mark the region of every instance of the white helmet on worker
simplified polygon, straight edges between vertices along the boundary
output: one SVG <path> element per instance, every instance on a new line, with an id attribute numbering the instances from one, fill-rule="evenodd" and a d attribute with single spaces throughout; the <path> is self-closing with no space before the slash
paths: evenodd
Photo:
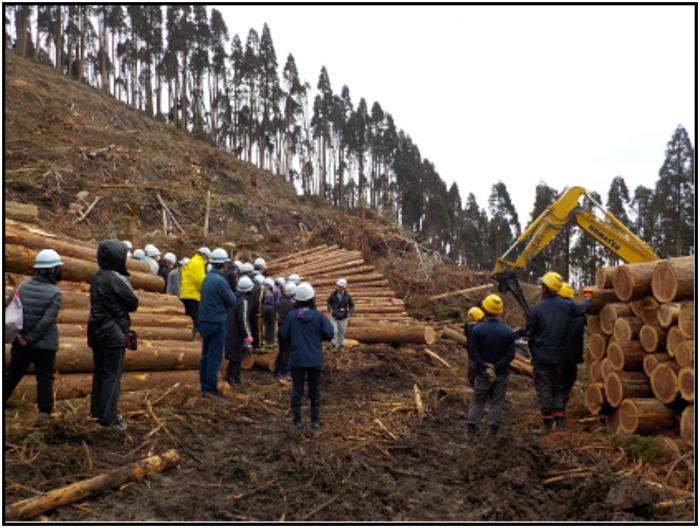
<path id="1" fill-rule="evenodd" d="M 155 245 L 151 244 L 147 244 L 144 249 L 147 257 L 156 258 L 161 256 L 161 252 L 159 250 Z"/>
<path id="2" fill-rule="evenodd" d="M 258 274 L 253 277 L 254 282 L 261 285 L 264 284 L 265 280 L 265 278 L 262 274 Z"/>
<path id="3" fill-rule="evenodd" d="M 236 288 L 238 292 L 245 293 L 250 292 L 253 288 L 253 283 L 249 277 L 245 276 L 240 278 L 237 284 L 237 288 Z"/>
<path id="4" fill-rule="evenodd" d="M 123 240 L 122 242 L 126 245 L 128 250 L 132 250 L 133 249 L 133 245 L 131 241 L 127 240 Z"/>
<path id="5" fill-rule="evenodd" d="M 284 287 L 285 283 L 285 281 L 284 277 L 278 277 L 274 280 L 274 284 L 281 287 Z"/>
<path id="6" fill-rule="evenodd" d="M 209 258 L 209 262 L 213 264 L 222 264 L 230 260 L 228 254 L 226 250 L 222 248 L 215 248 L 211 253 Z"/>
<path id="7" fill-rule="evenodd" d="M 299 284 L 296 291 L 295 297 L 297 301 L 309 301 L 315 297 L 315 292 L 311 284 L 307 282 Z"/>
<path id="8" fill-rule="evenodd" d="M 205 258 L 209 259 L 211 256 L 211 250 L 207 247 L 200 247 L 197 252 L 205 257 Z"/>
<path id="9" fill-rule="evenodd" d="M 239 268 L 240 273 L 243 274 L 251 273 L 254 271 L 252 266 L 249 262 L 245 262 L 240 265 Z"/>
<path id="10" fill-rule="evenodd" d="M 347 288 L 347 286 L 348 284 L 346 279 L 342 278 L 336 282 L 336 286 L 343 288 Z"/>
<path id="11" fill-rule="evenodd" d="M 300 283 L 300 278 L 298 274 L 294 273 L 289 276 L 288 281 L 293 283 L 297 285 L 297 287 Z"/>
<path id="12" fill-rule="evenodd" d="M 179 264 L 182 266 L 184 266 L 191 260 L 187 257 L 183 257 L 179 262 Z"/>
<path id="13" fill-rule="evenodd" d="M 297 285 L 292 282 L 290 282 L 285 285 L 284 290 L 285 295 L 289 296 L 290 297 L 294 297 L 296 293 L 297 289 Z"/>
<path id="14" fill-rule="evenodd" d="M 257 270 L 265 270 L 266 268 L 266 262 L 263 257 L 259 257 L 255 259 L 254 264 L 254 269 Z"/>
<path id="15" fill-rule="evenodd" d="M 144 251 L 144 250 L 139 248 L 139 249 L 134 250 L 133 255 L 134 258 L 140 260 L 144 259 L 146 255 Z"/>
<path id="16" fill-rule="evenodd" d="M 177 258 L 175 254 L 171 252 L 167 252 L 163 257 L 164 260 L 169 262 L 174 265 L 177 261 Z"/>
<path id="17" fill-rule="evenodd" d="M 43 249 L 36 254 L 34 265 L 34 269 L 46 269 L 64 265 L 59 255 L 55 250 L 49 249 Z"/>
<path id="18" fill-rule="evenodd" d="M 234 260 L 234 264 L 239 270 L 240 272 L 240 269 L 243 263 L 239 260 Z"/>

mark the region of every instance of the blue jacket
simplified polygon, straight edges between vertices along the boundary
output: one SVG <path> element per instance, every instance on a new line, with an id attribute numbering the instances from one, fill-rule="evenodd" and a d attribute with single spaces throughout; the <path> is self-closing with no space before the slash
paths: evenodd
<path id="1" fill-rule="evenodd" d="M 567 347 L 567 361 L 571 364 L 578 364 L 583 362 L 583 353 L 584 331 L 587 321 L 585 312 L 577 315 L 572 319 L 569 335 L 569 343 Z M 588 299 L 581 305 L 577 305 L 573 300 L 567 299 L 566 301 L 579 307 L 579 311 L 586 309 L 590 302 Z"/>
<path id="2" fill-rule="evenodd" d="M 291 339 L 290 366 L 297 368 L 320 368 L 323 364 L 322 341 L 331 341 L 334 336 L 334 330 L 329 320 L 320 312 L 314 309 L 304 308 L 295 308 L 287 314 L 279 332 L 280 338 L 284 340 Z"/>
<path id="3" fill-rule="evenodd" d="M 506 374 L 509 364 L 515 356 L 515 333 L 498 319 L 488 318 L 472 327 L 469 333 L 467 348 L 470 361 L 474 363 L 478 371 L 482 372 L 485 363 L 492 363 L 497 375 Z"/>
<path id="4" fill-rule="evenodd" d="M 202 283 L 200 292 L 199 317 L 199 322 L 208 322 L 223 323 L 227 320 L 228 308 L 234 305 L 236 301 L 236 296 L 232 291 L 227 280 L 220 271 L 213 268 L 205 277 Z"/>
<path id="5" fill-rule="evenodd" d="M 571 363 L 573 355 L 570 350 L 571 334 L 576 318 L 585 315 L 587 304 L 577 304 L 558 296 L 549 296 L 533 307 L 529 316 L 527 331 L 529 339 L 529 347 L 534 364 L 557 365 Z"/>

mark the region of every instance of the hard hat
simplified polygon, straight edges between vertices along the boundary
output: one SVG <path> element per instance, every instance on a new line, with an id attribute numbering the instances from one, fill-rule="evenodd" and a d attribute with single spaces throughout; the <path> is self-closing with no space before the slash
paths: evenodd
<path id="1" fill-rule="evenodd" d="M 300 278 L 299 275 L 294 273 L 289 276 L 288 281 L 295 283 L 298 286 L 300 282 Z"/>
<path id="2" fill-rule="evenodd" d="M 476 307 L 473 307 L 468 310 L 467 315 L 469 321 L 476 322 L 480 321 L 484 318 L 485 314 L 484 313 L 480 308 Z"/>
<path id="3" fill-rule="evenodd" d="M 265 269 L 266 267 L 266 262 L 263 257 L 259 257 L 255 259 L 254 264 L 254 268 L 257 269 Z"/>
<path id="4" fill-rule="evenodd" d="M 564 281 L 560 274 L 555 272 L 546 272 L 539 280 L 540 283 L 545 285 L 547 288 L 555 293 L 559 293 L 560 290 Z"/>
<path id="5" fill-rule="evenodd" d="M 243 263 L 239 260 L 234 260 L 234 265 L 240 270 L 241 267 Z"/>
<path id="6" fill-rule="evenodd" d="M 133 257 L 136 259 L 143 259 L 146 255 L 143 249 L 137 249 L 133 251 Z"/>
<path id="7" fill-rule="evenodd" d="M 312 286 L 307 282 L 302 282 L 297 288 L 296 292 L 295 297 L 297 301 L 309 301 L 315 297 L 315 292 Z"/>
<path id="8" fill-rule="evenodd" d="M 265 277 L 261 274 L 256 274 L 253 279 L 255 283 L 260 284 L 262 285 L 265 281 Z"/>
<path id="9" fill-rule="evenodd" d="M 246 262 L 242 263 L 239 267 L 240 273 L 244 274 L 254 272 L 253 267 L 250 263 Z"/>
<path id="10" fill-rule="evenodd" d="M 59 255 L 55 250 L 49 249 L 43 249 L 36 254 L 34 265 L 34 269 L 46 269 L 55 267 L 60 266 L 64 266 Z"/>
<path id="11" fill-rule="evenodd" d="M 211 253 L 209 257 L 210 263 L 215 264 L 222 264 L 230 260 L 228 254 L 226 250 L 222 248 L 215 248 Z"/>
<path id="12" fill-rule="evenodd" d="M 503 311 L 503 302 L 500 296 L 496 294 L 491 294 L 486 297 L 482 302 L 482 306 L 485 312 L 491 315 L 500 315 Z"/>
<path id="13" fill-rule="evenodd" d="M 575 295 L 575 291 L 571 285 L 567 283 L 563 283 L 559 292 L 559 295 L 564 298 L 571 299 L 573 300 Z"/>
<path id="14" fill-rule="evenodd" d="M 207 247 L 200 247 L 197 252 L 205 256 L 207 259 L 211 257 L 211 250 Z"/>
<path id="15" fill-rule="evenodd" d="M 283 277 L 278 277 L 274 280 L 274 284 L 282 287 L 285 285 L 285 281 Z"/>
<path id="16" fill-rule="evenodd" d="M 175 264 L 177 262 L 177 258 L 175 254 L 171 252 L 167 252 L 163 257 L 163 259 L 173 264 Z"/>
<path id="17" fill-rule="evenodd" d="M 126 245 L 128 250 L 134 249 L 133 248 L 133 244 L 128 240 L 123 240 L 122 242 Z"/>
<path id="18" fill-rule="evenodd" d="M 594 295 L 595 290 L 593 287 L 587 286 L 588 287 L 584 287 L 582 291 L 584 298 L 589 299 Z"/>
<path id="19" fill-rule="evenodd" d="M 292 282 L 288 282 L 285 286 L 284 290 L 286 295 L 292 297 L 296 294 L 297 289 L 297 285 Z"/>
<path id="20" fill-rule="evenodd" d="M 265 285 L 270 286 L 268 287 L 273 288 L 275 285 L 274 281 L 270 278 L 265 278 L 264 281 Z"/>
<path id="21" fill-rule="evenodd" d="M 151 257 L 160 257 L 161 253 L 160 252 L 156 246 L 152 244 L 147 244 L 144 249 L 145 251 L 146 256 Z"/>
<path id="22" fill-rule="evenodd" d="M 239 279 L 236 290 L 242 293 L 250 292 L 253 288 L 253 282 L 248 276 L 244 276 Z"/>
<path id="23" fill-rule="evenodd" d="M 187 257 L 183 257 L 179 262 L 179 263 L 181 266 L 185 266 L 189 261 L 190 259 Z"/>
<path id="24" fill-rule="evenodd" d="M 336 286 L 342 287 L 343 288 L 347 288 L 347 280 L 343 278 L 341 278 L 336 282 Z"/>

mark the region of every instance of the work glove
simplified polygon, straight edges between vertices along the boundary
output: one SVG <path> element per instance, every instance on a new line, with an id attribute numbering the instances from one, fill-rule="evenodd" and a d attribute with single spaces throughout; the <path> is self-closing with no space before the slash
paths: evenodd
<path id="1" fill-rule="evenodd" d="M 251 337 L 246 337 L 244 340 L 244 347 L 248 350 L 250 350 L 252 348 L 253 338 Z"/>
<path id="2" fill-rule="evenodd" d="M 493 365 L 489 363 L 485 363 L 484 375 L 491 384 L 495 381 L 496 377 L 495 369 Z"/>

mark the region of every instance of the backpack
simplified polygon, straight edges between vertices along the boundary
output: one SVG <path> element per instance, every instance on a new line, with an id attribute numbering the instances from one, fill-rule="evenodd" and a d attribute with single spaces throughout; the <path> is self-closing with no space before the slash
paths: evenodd
<path id="1" fill-rule="evenodd" d="M 16 290 L 10 302 L 5 310 L 5 334 L 4 343 L 12 343 L 23 328 L 23 308 L 20 296 L 21 284 Z"/>

